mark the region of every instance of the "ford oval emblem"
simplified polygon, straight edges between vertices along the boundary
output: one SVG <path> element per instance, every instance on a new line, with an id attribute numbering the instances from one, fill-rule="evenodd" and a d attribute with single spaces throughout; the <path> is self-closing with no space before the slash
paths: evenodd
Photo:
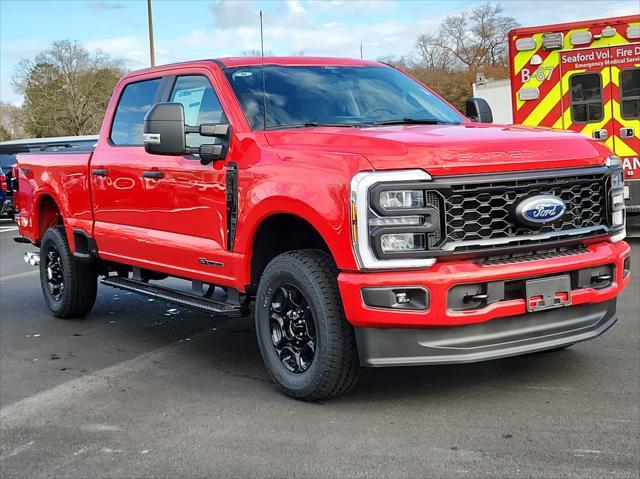
<path id="1" fill-rule="evenodd" d="M 563 216 L 566 210 L 566 206 L 563 200 L 555 196 L 549 195 L 537 195 L 523 200 L 517 204 L 515 214 L 518 220 L 522 223 L 529 225 L 539 225 L 554 222 Z"/>

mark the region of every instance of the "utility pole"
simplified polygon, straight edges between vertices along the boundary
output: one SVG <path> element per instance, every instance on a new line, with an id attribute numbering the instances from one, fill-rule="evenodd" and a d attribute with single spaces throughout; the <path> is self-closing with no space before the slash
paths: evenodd
<path id="1" fill-rule="evenodd" d="M 148 14 L 148 23 L 149 35 L 150 57 L 150 61 L 151 67 L 155 67 L 155 54 L 154 45 L 153 26 L 152 9 L 151 0 L 147 0 Z"/>

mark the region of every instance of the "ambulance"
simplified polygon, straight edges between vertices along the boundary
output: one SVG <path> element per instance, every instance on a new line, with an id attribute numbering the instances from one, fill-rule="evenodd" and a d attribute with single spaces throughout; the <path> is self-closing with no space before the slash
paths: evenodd
<path id="1" fill-rule="evenodd" d="M 513 122 L 518 124 L 578 131 L 604 143 L 622 160 L 625 173 L 625 202 L 629 214 L 640 214 L 640 14 L 605 19 L 513 29 L 509 34 L 509 52 Z"/>

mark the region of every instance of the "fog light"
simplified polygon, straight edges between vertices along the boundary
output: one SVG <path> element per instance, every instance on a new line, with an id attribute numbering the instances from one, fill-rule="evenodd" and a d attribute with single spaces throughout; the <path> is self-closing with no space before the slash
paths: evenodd
<path id="1" fill-rule="evenodd" d="M 381 248 L 384 253 L 390 253 L 408 251 L 417 251 L 425 249 L 425 234 L 407 233 L 397 233 L 395 234 L 385 234 L 381 236 Z"/>
<path id="2" fill-rule="evenodd" d="M 401 304 L 406 304 L 411 302 L 411 299 L 407 292 L 400 292 L 396 293 L 396 303 Z"/>
<path id="3" fill-rule="evenodd" d="M 389 309 L 418 310 L 427 310 L 430 302 L 429 293 L 427 289 L 419 286 L 414 287 L 382 287 L 362 288 L 362 295 L 363 303 L 369 307 Z"/>

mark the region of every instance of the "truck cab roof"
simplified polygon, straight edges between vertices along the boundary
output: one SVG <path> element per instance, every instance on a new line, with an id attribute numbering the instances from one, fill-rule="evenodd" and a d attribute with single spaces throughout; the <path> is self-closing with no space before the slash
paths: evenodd
<path id="1" fill-rule="evenodd" d="M 186 67 L 203 66 L 209 64 L 214 63 L 222 68 L 263 65 L 294 66 L 388 66 L 382 63 L 368 60 L 363 60 L 347 58 L 325 57 L 302 57 L 298 56 L 284 57 L 254 57 L 249 56 L 247 57 L 229 57 L 195 60 L 162 65 L 130 72 L 122 78 L 126 78 L 156 71 L 162 71 L 179 67 Z"/>

